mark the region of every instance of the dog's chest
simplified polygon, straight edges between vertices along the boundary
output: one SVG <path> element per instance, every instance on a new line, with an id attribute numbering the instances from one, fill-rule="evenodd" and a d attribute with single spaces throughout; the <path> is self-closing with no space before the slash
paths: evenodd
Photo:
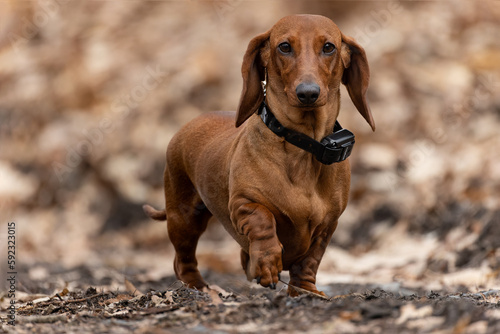
<path id="1" fill-rule="evenodd" d="M 319 225 L 325 222 L 329 212 L 332 211 L 331 199 L 324 198 L 319 192 L 314 189 L 305 189 L 297 186 L 289 185 L 282 188 L 279 196 L 274 197 L 276 198 L 275 205 L 282 215 L 288 218 L 295 228 L 301 230 L 305 229 L 309 230 L 313 230 Z"/>

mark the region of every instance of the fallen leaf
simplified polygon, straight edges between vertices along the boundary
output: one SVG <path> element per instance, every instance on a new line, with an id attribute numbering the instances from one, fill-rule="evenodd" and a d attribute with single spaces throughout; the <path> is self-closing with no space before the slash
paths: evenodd
<path id="1" fill-rule="evenodd" d="M 424 306 L 417 309 L 415 305 L 413 304 L 408 304 L 401 307 L 401 313 L 400 317 L 396 320 L 396 324 L 400 325 L 411 319 L 418 319 L 431 316 L 433 311 L 433 310 L 432 306 Z"/>
<path id="2" fill-rule="evenodd" d="M 174 303 L 172 291 L 167 291 L 165 295 L 165 300 L 168 302 L 173 304 Z"/>
<path id="3" fill-rule="evenodd" d="M 106 305 L 110 305 L 110 304 L 119 302 L 123 300 L 130 300 L 131 298 L 131 296 L 130 295 L 120 294 L 113 298 L 109 299 L 104 302 Z"/>
<path id="4" fill-rule="evenodd" d="M 219 292 L 210 288 L 211 287 L 204 287 L 202 291 L 209 294 L 209 295 L 212 300 L 213 304 L 217 305 L 223 303 L 223 302 L 219 296 Z"/>
<path id="5" fill-rule="evenodd" d="M 353 311 L 342 311 L 339 313 L 339 317 L 344 320 L 353 321 L 360 321 L 362 320 L 362 316 L 360 310 L 357 310 Z"/>
<path id="6" fill-rule="evenodd" d="M 156 295 L 154 295 L 151 297 L 151 301 L 153 305 L 151 306 L 157 306 L 164 302 L 164 301 L 165 300 L 160 297 Z"/>
<path id="7" fill-rule="evenodd" d="M 138 296 L 143 296 L 144 294 L 135 287 L 129 280 L 125 279 L 125 282 L 124 282 L 126 290 L 130 292 L 133 296 L 137 297 Z"/>
<path id="8" fill-rule="evenodd" d="M 217 291 L 220 295 L 225 298 L 232 295 L 234 294 L 230 292 L 228 292 L 220 287 L 221 286 L 215 285 L 209 285 L 209 289 Z"/>

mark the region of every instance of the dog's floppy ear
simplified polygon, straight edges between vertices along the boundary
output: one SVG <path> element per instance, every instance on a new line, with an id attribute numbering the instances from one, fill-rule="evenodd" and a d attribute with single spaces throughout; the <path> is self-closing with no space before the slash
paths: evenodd
<path id="1" fill-rule="evenodd" d="M 261 50 L 265 47 L 270 35 L 270 30 L 253 38 L 249 44 L 243 59 L 242 68 L 243 86 L 236 117 L 236 127 L 238 127 L 246 121 L 257 109 L 263 100 L 264 96 L 261 81 L 265 81 L 265 67 L 267 64 L 267 59 L 262 59 Z M 268 57 L 268 53 L 266 52 L 266 56 Z"/>
<path id="2" fill-rule="evenodd" d="M 342 78 L 342 82 L 346 87 L 353 103 L 361 114 L 369 124 L 374 132 L 375 130 L 375 123 L 371 114 L 371 112 L 366 100 L 366 92 L 368 87 L 370 74 L 369 71 L 369 67 L 364 49 L 353 39 L 342 34 L 342 39 L 341 58 L 345 69 L 344 70 Z"/>

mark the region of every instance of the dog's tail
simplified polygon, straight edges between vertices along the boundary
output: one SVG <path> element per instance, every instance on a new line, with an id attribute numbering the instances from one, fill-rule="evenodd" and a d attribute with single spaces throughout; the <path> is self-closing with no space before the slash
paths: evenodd
<path id="1" fill-rule="evenodd" d="M 155 220 L 161 221 L 165 221 L 167 219 L 166 214 L 166 210 L 157 210 L 152 207 L 152 206 L 145 204 L 144 206 L 143 204 L 143 209 L 146 214 L 146 215 Z"/>

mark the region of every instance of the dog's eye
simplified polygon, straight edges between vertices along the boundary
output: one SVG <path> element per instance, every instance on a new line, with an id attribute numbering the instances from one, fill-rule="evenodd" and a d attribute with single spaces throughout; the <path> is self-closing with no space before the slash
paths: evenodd
<path id="1" fill-rule="evenodd" d="M 333 53 L 336 49 L 335 45 L 334 45 L 331 43 L 327 42 L 323 47 L 323 53 L 324 53 L 328 55 L 334 54 Z"/>
<path id="2" fill-rule="evenodd" d="M 281 53 L 286 54 L 290 53 L 292 50 L 291 45 L 289 43 L 285 42 L 280 44 L 279 43 L 278 47 Z"/>

